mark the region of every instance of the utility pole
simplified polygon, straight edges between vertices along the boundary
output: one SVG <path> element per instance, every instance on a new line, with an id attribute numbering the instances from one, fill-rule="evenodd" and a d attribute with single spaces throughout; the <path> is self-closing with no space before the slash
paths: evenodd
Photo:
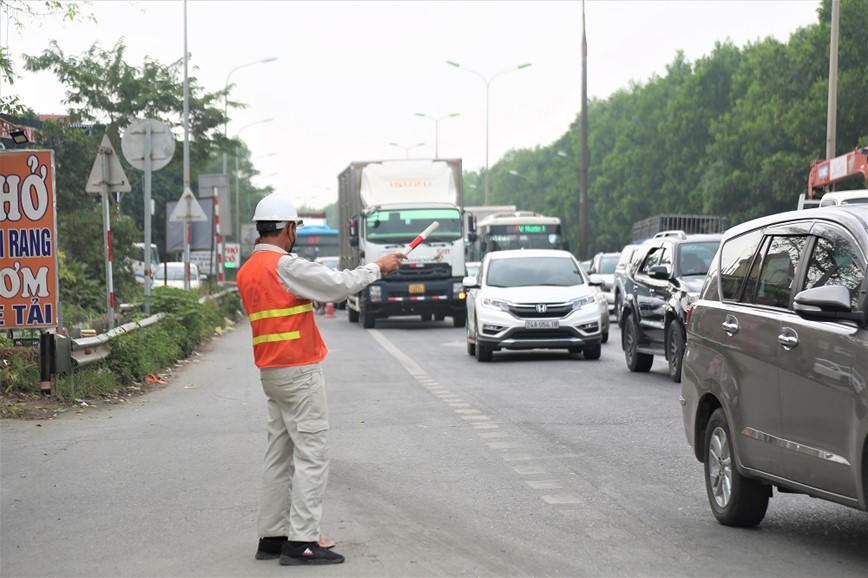
<path id="1" fill-rule="evenodd" d="M 830 50 L 829 63 L 829 79 L 827 113 L 827 125 L 826 158 L 831 159 L 836 156 L 836 112 L 837 90 L 838 62 L 838 44 L 839 30 L 840 0 L 832 0 L 831 25 Z"/>
<path id="2" fill-rule="evenodd" d="M 581 111 L 581 176 L 579 206 L 580 217 L 579 222 L 580 229 L 579 234 L 579 259 L 584 260 L 588 259 L 588 169 L 589 158 L 588 145 L 588 123 L 587 74 L 587 45 L 585 24 L 584 0 L 582 0 L 582 77 L 581 96 L 582 100 Z"/>

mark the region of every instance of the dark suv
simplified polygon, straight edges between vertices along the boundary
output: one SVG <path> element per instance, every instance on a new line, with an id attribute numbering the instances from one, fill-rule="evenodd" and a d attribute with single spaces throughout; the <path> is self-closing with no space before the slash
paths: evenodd
<path id="1" fill-rule="evenodd" d="M 868 511 L 868 275 L 868 206 L 847 205 L 776 214 L 728 229 L 697 300 L 690 310 L 681 399 L 685 432 L 697 459 L 703 463 L 708 500 L 714 515 L 722 525 L 755 526 L 764 518 L 773 486 L 788 493 L 801 493 Z"/>
<path id="2" fill-rule="evenodd" d="M 637 373 L 650 371 L 654 355 L 664 355 L 668 363 L 670 377 L 676 382 L 680 382 L 685 340 L 686 311 L 689 305 L 698 297 L 699 291 L 712 260 L 719 247 L 722 236 L 718 234 L 689 235 L 679 233 L 658 237 L 643 244 L 644 254 L 630 266 L 624 286 L 623 304 L 618 321 L 622 331 L 622 347 L 628 368 Z"/>

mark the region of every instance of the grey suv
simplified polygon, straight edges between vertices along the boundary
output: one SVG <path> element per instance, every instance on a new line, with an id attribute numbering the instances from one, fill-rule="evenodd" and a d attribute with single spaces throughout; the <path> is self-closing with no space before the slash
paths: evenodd
<path id="1" fill-rule="evenodd" d="M 772 215 L 728 229 L 696 302 L 690 308 L 681 400 L 686 435 L 698 460 L 703 462 L 708 499 L 714 516 L 726 526 L 755 526 L 764 518 L 773 486 L 786 493 L 802 493 L 864 510 L 868 509 L 868 311 L 868 207 L 842 206 Z"/>
<path id="2" fill-rule="evenodd" d="M 651 369 L 654 355 L 663 355 L 667 361 L 670 376 L 676 383 L 680 381 L 685 339 L 686 309 L 697 297 L 711 262 L 719 247 L 722 236 L 718 234 L 700 234 L 688 235 L 678 230 L 643 243 L 641 253 L 628 270 L 624 288 L 623 303 L 618 321 L 622 331 L 622 347 L 628 369 L 634 372 L 646 372 Z"/>

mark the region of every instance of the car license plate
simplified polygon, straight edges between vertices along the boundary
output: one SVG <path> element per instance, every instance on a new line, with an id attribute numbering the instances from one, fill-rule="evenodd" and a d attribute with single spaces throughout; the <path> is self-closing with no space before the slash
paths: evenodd
<path id="1" fill-rule="evenodd" d="M 545 319 L 543 320 L 526 320 L 525 327 L 529 329 L 550 329 L 559 328 L 559 320 L 555 319 L 550 320 Z"/>
<path id="2" fill-rule="evenodd" d="M 410 284 L 408 289 L 409 293 L 414 294 L 424 293 L 425 289 L 425 285 L 423 284 Z"/>

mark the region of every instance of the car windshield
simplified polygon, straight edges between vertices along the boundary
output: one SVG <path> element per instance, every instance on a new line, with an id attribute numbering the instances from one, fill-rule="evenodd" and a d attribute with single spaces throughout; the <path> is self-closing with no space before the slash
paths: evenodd
<path id="1" fill-rule="evenodd" d="M 614 255 L 612 256 L 605 256 L 601 257 L 600 262 L 598 273 L 603 274 L 614 274 L 615 269 L 617 264 L 619 260 L 620 255 Z"/>
<path id="2" fill-rule="evenodd" d="M 572 259 L 556 257 L 534 258 L 494 259 L 489 263 L 486 283 L 490 286 L 501 287 L 551 286 L 572 286 L 584 284 L 584 279 L 577 265 Z"/>
<path id="3" fill-rule="evenodd" d="M 680 274 L 685 276 L 692 275 L 705 275 L 708 271 L 712 260 L 720 245 L 720 241 L 713 241 L 709 242 L 682 243 L 678 262 Z"/>
<path id="4" fill-rule="evenodd" d="M 403 209 L 401 210 L 381 210 L 370 213 L 366 218 L 366 229 L 367 239 L 374 242 L 394 244 L 406 244 L 412 241 L 430 225 L 435 221 L 439 223 L 439 227 L 429 235 L 427 242 L 451 242 L 461 238 L 462 233 L 460 215 L 457 209 Z"/>

